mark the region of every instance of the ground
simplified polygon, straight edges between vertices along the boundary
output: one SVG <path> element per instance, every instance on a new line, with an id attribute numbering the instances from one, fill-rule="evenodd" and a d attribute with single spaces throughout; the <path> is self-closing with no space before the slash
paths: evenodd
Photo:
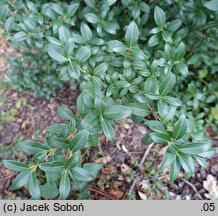
<path id="1" fill-rule="evenodd" d="M 209 170 L 205 170 L 197 166 L 195 174 L 187 181 L 183 178 L 183 174 L 181 172 L 179 179 L 173 183 L 169 183 L 168 170 L 160 171 L 158 167 L 163 157 L 166 148 L 156 144 L 151 148 L 141 170 L 138 166 L 144 154 L 149 147 L 143 143 L 143 136 L 148 132 L 146 126 L 142 124 L 134 124 L 130 118 L 116 123 L 116 131 L 117 137 L 115 145 L 111 145 L 101 133 L 100 137 L 101 149 L 93 148 L 86 151 L 84 159 L 85 161 L 101 163 L 104 165 L 96 181 L 90 183 L 88 189 L 91 192 L 90 199 L 152 199 L 156 200 L 161 199 L 169 199 L 178 200 L 183 199 L 187 200 L 192 199 L 210 199 L 213 195 L 218 193 L 217 181 L 218 177 L 218 156 L 208 160 L 210 166 Z M 72 91 L 67 84 L 61 89 L 57 90 L 57 96 L 46 100 L 42 98 L 34 98 L 29 92 L 17 92 L 13 90 L 8 86 L 0 82 L 0 162 L 3 159 L 14 159 L 20 161 L 24 161 L 28 158 L 23 152 L 19 152 L 16 147 L 17 143 L 22 140 L 28 138 L 34 139 L 36 137 L 43 140 L 47 126 L 62 121 L 57 116 L 57 105 L 66 105 L 75 112 L 75 103 L 79 93 L 79 90 Z M 0 199 L 28 199 L 29 195 L 26 189 L 14 191 L 9 187 L 16 174 L 4 168 L 0 163 Z M 9 66 L 7 62 L 7 56 L 12 55 L 18 55 L 5 41 L 1 41 L 0 48 L 0 81 L 6 78 L 5 71 Z M 133 189 L 133 195 L 127 195 L 134 181 L 135 185 Z M 75 193 L 69 198 L 75 199 Z M 218 144 L 213 139 L 214 145 Z M 210 136 L 210 130 L 206 133 Z"/>

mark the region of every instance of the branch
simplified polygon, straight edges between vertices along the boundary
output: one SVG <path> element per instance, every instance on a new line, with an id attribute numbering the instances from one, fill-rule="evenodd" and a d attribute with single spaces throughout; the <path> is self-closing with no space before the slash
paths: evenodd
<path id="1" fill-rule="evenodd" d="M 139 174 L 146 159 L 151 149 L 155 143 L 154 142 L 150 144 L 146 150 L 140 162 L 139 167 L 136 172 L 137 172 L 137 175 L 134 180 L 129 190 L 129 193 L 133 193 L 133 191 L 137 182 L 138 182 L 140 174 Z"/>
<path id="2" fill-rule="evenodd" d="M 199 192 L 197 190 L 195 186 L 191 183 L 183 178 L 181 178 L 183 181 L 191 187 L 201 200 L 203 199 Z"/>

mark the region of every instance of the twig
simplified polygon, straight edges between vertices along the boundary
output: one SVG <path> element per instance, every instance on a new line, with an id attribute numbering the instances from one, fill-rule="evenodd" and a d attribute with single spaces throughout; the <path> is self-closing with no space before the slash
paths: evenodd
<path id="1" fill-rule="evenodd" d="M 100 189 L 88 188 L 88 190 L 98 193 L 107 197 L 112 200 L 116 200 L 117 198 L 104 192 L 99 190 Z"/>
<path id="2" fill-rule="evenodd" d="M 15 173 L 7 177 L 0 179 L 0 182 L 2 182 L 6 181 L 10 179 L 14 176 L 15 176 Z"/>
<path id="3" fill-rule="evenodd" d="M 150 151 L 154 144 L 154 142 L 150 144 L 146 150 L 143 156 L 139 165 L 140 169 L 141 169 Z"/>
<path id="4" fill-rule="evenodd" d="M 140 172 L 145 161 L 150 151 L 154 144 L 154 142 L 150 144 L 146 150 L 140 162 L 139 167 L 137 170 L 137 174 L 138 173 L 133 182 L 129 190 L 129 194 L 132 193 L 133 193 L 133 191 L 137 182 L 139 181 L 139 176 L 140 176 L 139 172 Z"/>
<path id="5" fill-rule="evenodd" d="M 183 181 L 191 187 L 201 200 L 203 199 L 199 192 L 197 190 L 195 186 L 191 183 L 183 178 L 181 178 Z"/>

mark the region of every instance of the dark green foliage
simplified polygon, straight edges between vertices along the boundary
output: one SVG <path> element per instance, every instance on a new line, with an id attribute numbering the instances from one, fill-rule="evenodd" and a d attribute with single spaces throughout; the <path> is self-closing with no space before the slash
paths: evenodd
<path id="1" fill-rule="evenodd" d="M 218 95 L 217 74 L 218 70 L 217 47 L 218 42 L 217 37 L 218 15 L 217 0 L 207 1 L 161 1 L 159 6 L 154 2 L 149 5 L 142 1 L 118 1 L 114 0 L 92 1 L 85 0 L 68 2 L 64 1 L 47 2 L 41 1 L 34 2 L 15 1 L 11 5 L 6 1 L 2 2 L 0 8 L 1 19 L 5 30 L 4 37 L 15 47 L 21 47 L 28 50 L 33 49 L 51 63 L 43 64 L 50 75 L 53 71 L 59 75 L 59 79 L 65 81 L 80 82 L 81 93 L 77 101 L 77 113 L 73 114 L 67 107 L 59 107 L 58 114 L 67 122 L 50 126 L 47 130 L 48 136 L 44 144 L 27 141 L 20 145 L 24 152 L 34 155 L 35 165 L 30 164 L 28 169 L 18 168 L 10 162 L 4 161 L 4 166 L 21 171 L 15 181 L 15 189 L 24 186 L 29 188 L 31 195 L 35 200 L 43 196 L 43 188 L 54 188 L 54 197 L 57 196 L 57 184 L 59 188 L 60 199 L 66 199 L 70 193 L 71 187 L 77 185 L 78 181 L 82 181 L 81 186 L 95 178 L 100 167 L 96 164 L 82 164 L 82 153 L 84 148 L 98 145 L 98 135 L 101 130 L 111 143 L 115 143 L 115 121 L 131 116 L 134 120 L 143 122 L 151 129 L 144 139 L 146 144 L 155 143 L 168 146 L 166 153 L 161 164 L 161 168 L 170 167 L 170 180 L 174 181 L 178 176 L 180 171 L 184 172 L 187 179 L 194 173 L 195 165 L 195 160 L 205 168 L 209 167 L 203 158 L 212 156 L 217 152 L 217 148 L 212 147 L 210 140 L 203 134 L 209 125 L 217 131 L 218 111 Z M 41 172 L 45 173 L 43 181 L 39 182 L 38 177 Z"/>
<path id="2" fill-rule="evenodd" d="M 57 66 L 46 56 L 46 58 L 41 56 L 37 53 L 33 54 L 29 53 L 28 52 L 26 56 L 24 52 L 24 58 L 16 57 L 18 58 L 10 58 L 9 61 L 10 65 L 10 69 L 6 71 L 8 78 L 7 82 L 11 85 L 14 90 L 20 91 L 24 90 L 29 91 L 35 96 L 44 97 L 49 100 L 50 96 L 55 96 L 55 89 L 62 87 L 62 82 L 58 79 L 58 75 L 56 70 Z"/>

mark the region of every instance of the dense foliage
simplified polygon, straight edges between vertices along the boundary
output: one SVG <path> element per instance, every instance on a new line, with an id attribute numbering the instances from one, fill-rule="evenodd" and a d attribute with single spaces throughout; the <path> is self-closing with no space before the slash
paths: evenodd
<path id="1" fill-rule="evenodd" d="M 203 157 L 210 157 L 217 152 L 217 148 L 212 147 L 211 141 L 204 135 L 205 129 L 210 126 L 217 131 L 218 115 L 218 89 L 217 80 L 218 64 L 217 51 L 218 1 L 149 1 L 151 2 L 124 0 L 119 1 L 113 0 L 57 1 L 49 2 L 39 1 L 35 3 L 28 1 L 10 1 L 2 0 L 0 7 L 0 19 L 5 30 L 4 36 L 13 47 L 28 51 L 23 60 L 16 60 L 16 70 L 12 68 L 10 81 L 13 85 L 29 89 L 41 96 L 38 85 L 52 93 L 51 84 L 54 88 L 59 85 L 55 73 L 59 74 L 59 79 L 64 82 L 69 81 L 80 83 L 81 93 L 77 101 L 77 112 L 74 116 L 72 111 L 65 107 L 59 107 L 58 113 L 66 122 L 50 126 L 47 130 L 48 134 L 43 145 L 36 141 L 27 140 L 19 145 L 24 152 L 33 156 L 29 164 L 12 161 L 3 161 L 4 165 L 9 169 L 20 172 L 13 184 L 13 188 L 27 187 L 35 200 L 43 196 L 49 188 L 56 192 L 58 184 L 60 198 L 67 199 L 72 187 L 82 189 L 84 184 L 95 178 L 101 166 L 93 163 L 82 164 L 82 155 L 83 149 L 98 145 L 99 139 L 99 134 L 101 130 L 110 142 L 114 143 L 116 138 L 114 127 L 115 121 L 131 116 L 135 122 L 144 122 L 150 129 L 144 140 L 146 144 L 156 143 L 168 147 L 160 167 L 162 169 L 166 167 L 170 167 L 170 180 L 174 181 L 182 169 L 187 179 L 194 173 L 196 161 L 205 168 L 209 167 Z M 27 59 L 27 66 L 19 68 L 19 64 L 23 64 Z M 33 62 L 39 70 L 30 68 Z M 40 62 L 36 59 L 40 55 Z M 56 193 L 50 198 L 56 197 Z M 13 78 L 15 73 L 17 78 Z"/>
<path id="2" fill-rule="evenodd" d="M 7 81 L 12 87 L 14 89 L 19 91 L 26 90 L 32 92 L 34 96 L 40 96 L 49 99 L 51 95 L 55 96 L 55 89 L 63 87 L 60 80 L 58 80 L 58 75 L 56 71 L 57 65 L 50 60 L 48 56 L 41 58 L 41 56 L 34 53 L 24 53 L 23 58 L 19 57 L 14 57 L 9 59 L 10 68 L 7 72 L 8 76 L 9 74 L 9 78 Z"/>

